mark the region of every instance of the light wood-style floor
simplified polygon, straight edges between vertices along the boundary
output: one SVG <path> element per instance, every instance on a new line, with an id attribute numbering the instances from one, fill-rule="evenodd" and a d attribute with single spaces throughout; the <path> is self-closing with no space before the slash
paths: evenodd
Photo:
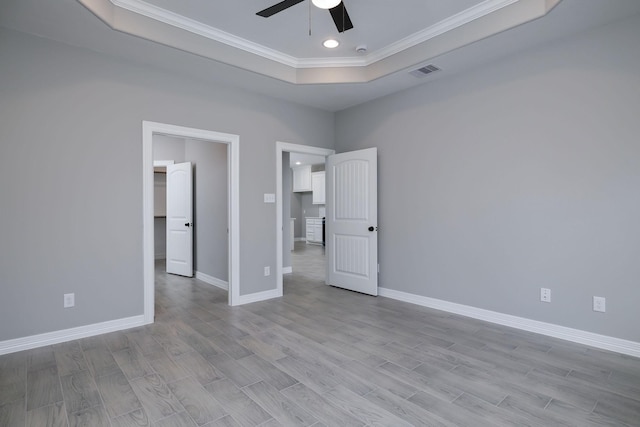
<path id="1" fill-rule="evenodd" d="M 285 277 L 285 298 L 229 308 L 225 292 L 196 280 L 166 275 L 159 268 L 156 281 L 156 323 L 149 326 L 7 355 L 0 357 L 0 426 L 275 426 L 279 425 L 312 426 L 416 425 L 439 426 L 593 426 L 640 426 L 640 360 L 591 348 L 391 300 L 366 296 L 323 285 L 323 247 L 297 243 L 294 255 L 294 273 Z"/>

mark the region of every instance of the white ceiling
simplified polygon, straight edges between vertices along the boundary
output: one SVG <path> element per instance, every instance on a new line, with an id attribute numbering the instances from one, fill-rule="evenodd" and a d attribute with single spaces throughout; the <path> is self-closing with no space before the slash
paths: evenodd
<path id="1" fill-rule="evenodd" d="M 193 0 L 145 0 L 150 4 L 212 27 L 297 58 L 344 57 L 357 55 L 355 49 L 358 45 L 366 44 L 370 52 L 387 46 L 474 6 L 484 2 L 484 0 L 394 0 L 345 0 L 346 8 L 355 27 L 339 35 L 329 12 L 310 5 L 310 1 L 304 1 L 268 18 L 259 17 L 255 13 L 277 3 L 281 0 L 229 1 Z M 322 42 L 329 37 L 337 38 L 342 44 L 335 50 L 328 50 L 322 47 Z"/>
<path id="2" fill-rule="evenodd" d="M 301 153 L 296 153 L 292 152 L 290 155 L 290 167 L 305 165 L 316 165 L 325 164 L 325 157 L 316 155 L 305 154 Z"/>
<path id="3" fill-rule="evenodd" d="M 412 34 L 420 34 L 444 22 L 455 22 L 460 13 L 492 3 L 535 9 L 519 13 L 518 18 L 544 15 L 537 7 L 539 0 L 393 0 L 344 0 L 355 28 L 339 35 L 327 11 L 311 9 L 312 37 L 308 35 L 309 7 L 306 1 L 265 20 L 254 13 L 273 4 L 278 0 L 148 0 L 150 7 L 161 7 L 168 14 L 190 22 L 196 19 L 207 28 L 231 34 L 232 41 L 245 40 L 251 45 L 294 58 L 305 68 L 304 61 L 324 59 L 327 65 L 346 58 L 352 62 L 341 68 L 302 69 L 315 75 L 297 75 L 301 70 L 282 65 L 257 53 L 218 44 L 213 40 L 196 55 L 191 47 L 194 35 L 137 14 L 136 26 L 130 28 L 120 23 L 126 21 L 119 13 L 128 12 L 127 19 L 134 22 L 130 11 L 116 10 L 116 32 L 81 4 L 107 1 L 113 6 L 119 2 L 140 4 L 138 0 L 1 0 L 0 5 L 0 26 L 83 47 L 147 66 L 151 66 L 204 82 L 232 86 L 331 111 L 338 111 L 389 94 L 474 68 L 508 55 L 640 13 L 640 0 L 565 0 L 540 18 L 501 32 L 501 27 L 516 22 L 500 15 L 500 10 L 480 17 L 485 31 L 490 24 L 497 33 L 474 42 L 470 39 L 456 47 L 452 40 L 463 39 L 473 31 L 474 21 L 451 32 L 449 43 L 434 49 L 431 41 L 425 42 L 417 49 L 405 43 L 406 50 L 378 62 L 367 61 L 374 73 L 344 79 L 368 67 L 353 67 L 353 61 L 365 60 L 353 50 L 355 45 L 365 43 L 372 57 Z M 421 79 L 408 75 L 409 71 L 431 62 L 443 70 Z M 330 32 L 340 38 L 343 50 L 328 52 L 318 45 Z M 313 84 L 291 84 L 314 80 L 330 81 L 336 75 L 336 81 L 354 81 L 349 83 Z M 154 30 L 154 37 L 144 32 L 144 28 Z M 391 4 L 397 9 L 387 12 Z M 544 0 L 547 5 L 556 1 Z M 263 65 L 256 69 L 251 64 Z"/>

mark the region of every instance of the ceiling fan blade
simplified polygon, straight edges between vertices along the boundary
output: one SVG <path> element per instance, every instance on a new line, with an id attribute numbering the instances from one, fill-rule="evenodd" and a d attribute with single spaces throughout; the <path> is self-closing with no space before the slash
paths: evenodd
<path id="1" fill-rule="evenodd" d="M 256 13 L 256 15 L 261 16 L 267 18 L 286 9 L 304 1 L 305 0 L 284 0 L 272 6 L 261 11 Z"/>
<path id="2" fill-rule="evenodd" d="M 337 30 L 341 33 L 348 30 L 353 28 L 352 22 L 348 14 L 343 2 L 342 1 L 339 5 L 329 10 L 336 26 Z"/>

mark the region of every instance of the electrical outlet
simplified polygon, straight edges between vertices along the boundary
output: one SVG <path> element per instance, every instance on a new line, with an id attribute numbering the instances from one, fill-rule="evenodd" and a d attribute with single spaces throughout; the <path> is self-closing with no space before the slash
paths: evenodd
<path id="1" fill-rule="evenodd" d="M 68 294 L 64 294 L 63 303 L 63 307 L 65 308 L 69 308 L 74 307 L 75 303 L 75 295 L 74 293 L 70 293 Z"/>
<path id="2" fill-rule="evenodd" d="M 265 266 L 264 269 L 264 276 L 269 276 L 270 274 L 270 268 L 269 266 Z"/>
<path id="3" fill-rule="evenodd" d="M 540 293 L 540 301 L 550 303 L 551 299 L 551 290 L 548 288 L 541 288 Z"/>
<path id="4" fill-rule="evenodd" d="M 600 312 L 606 312 L 606 299 L 607 298 L 603 297 L 594 296 L 593 299 L 593 311 Z"/>

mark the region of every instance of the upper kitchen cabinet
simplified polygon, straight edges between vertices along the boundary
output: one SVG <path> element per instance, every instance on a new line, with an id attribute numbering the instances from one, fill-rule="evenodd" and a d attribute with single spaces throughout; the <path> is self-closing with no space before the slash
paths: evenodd
<path id="1" fill-rule="evenodd" d="M 301 166 L 297 166 L 292 168 L 293 172 L 293 192 L 305 192 L 312 191 L 312 180 L 311 165 L 303 165 Z"/>
<path id="2" fill-rule="evenodd" d="M 312 204 L 318 204 L 325 205 L 325 171 L 320 172 L 314 172 L 311 174 L 312 188 Z"/>

